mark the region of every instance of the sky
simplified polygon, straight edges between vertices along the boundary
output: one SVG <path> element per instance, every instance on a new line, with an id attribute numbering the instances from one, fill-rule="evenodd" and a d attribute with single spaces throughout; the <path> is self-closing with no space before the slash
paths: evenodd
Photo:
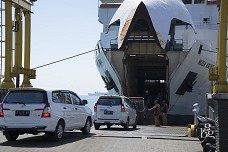
<path id="1" fill-rule="evenodd" d="M 33 68 L 58 60 L 82 53 L 88 51 L 95 49 L 96 44 L 100 38 L 100 34 L 102 30 L 102 25 L 98 20 L 98 0 L 70 0 L 66 1 L 56 0 L 37 0 L 32 8 L 33 14 L 32 13 L 31 48 L 31 68 Z M 49 89 L 66 89 L 74 91 L 78 94 L 85 95 L 88 93 L 97 91 L 106 92 L 105 86 L 96 67 L 94 52 L 58 63 L 44 67 L 36 69 L 36 79 L 30 81 L 34 87 Z"/>

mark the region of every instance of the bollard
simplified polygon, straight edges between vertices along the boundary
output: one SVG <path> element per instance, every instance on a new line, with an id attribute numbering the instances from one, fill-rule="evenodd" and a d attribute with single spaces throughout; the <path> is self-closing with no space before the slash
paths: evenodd
<path id="1" fill-rule="evenodd" d="M 196 135 L 195 129 L 196 131 L 195 125 L 191 124 L 189 124 L 188 127 L 188 137 L 195 137 Z"/>
<path id="2" fill-rule="evenodd" d="M 193 105 L 194 109 L 192 110 L 194 113 L 194 125 L 197 125 L 198 121 L 197 123 L 197 116 L 199 113 L 200 107 L 198 103 L 196 103 Z"/>
<path id="3" fill-rule="evenodd" d="M 196 103 L 193 105 L 194 109 L 192 110 L 194 113 L 194 124 L 189 124 L 188 127 L 188 137 L 196 137 L 196 126 L 198 122 L 197 121 L 197 117 L 199 113 L 200 107 L 198 103 Z"/>

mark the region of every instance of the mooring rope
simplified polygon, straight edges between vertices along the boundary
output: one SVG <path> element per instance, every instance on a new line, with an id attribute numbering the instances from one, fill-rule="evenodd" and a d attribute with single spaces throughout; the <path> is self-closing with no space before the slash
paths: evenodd
<path id="1" fill-rule="evenodd" d="M 95 50 L 92 50 L 82 53 L 75 55 L 62 59 L 52 62 L 39 66 L 38 66 L 32 69 L 36 69 L 47 66 L 57 63 L 67 60 L 73 58 L 86 54 L 92 52 L 96 51 L 98 49 L 93 49 Z"/>

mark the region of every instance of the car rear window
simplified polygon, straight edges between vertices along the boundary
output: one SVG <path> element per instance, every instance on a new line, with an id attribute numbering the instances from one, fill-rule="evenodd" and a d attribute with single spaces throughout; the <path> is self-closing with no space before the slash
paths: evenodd
<path id="1" fill-rule="evenodd" d="M 121 105 L 122 103 L 121 98 L 100 98 L 97 103 L 99 105 L 109 105 L 107 106 L 113 105 L 111 106 Z"/>
<path id="2" fill-rule="evenodd" d="M 32 104 L 43 103 L 47 103 L 47 95 L 45 91 L 35 91 L 31 90 L 27 91 L 28 90 L 24 91 L 13 91 L 9 92 L 3 102 L 6 103 L 17 103 Z"/>

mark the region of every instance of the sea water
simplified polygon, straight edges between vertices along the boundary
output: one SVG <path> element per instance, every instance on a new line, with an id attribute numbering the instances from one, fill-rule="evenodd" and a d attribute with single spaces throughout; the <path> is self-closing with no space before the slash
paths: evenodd
<path id="1" fill-rule="evenodd" d="M 97 101 L 99 97 L 100 96 L 95 96 L 83 95 L 79 95 L 79 97 L 83 100 L 84 99 L 88 101 L 88 104 L 87 105 L 92 111 L 94 114 L 94 106 Z"/>

